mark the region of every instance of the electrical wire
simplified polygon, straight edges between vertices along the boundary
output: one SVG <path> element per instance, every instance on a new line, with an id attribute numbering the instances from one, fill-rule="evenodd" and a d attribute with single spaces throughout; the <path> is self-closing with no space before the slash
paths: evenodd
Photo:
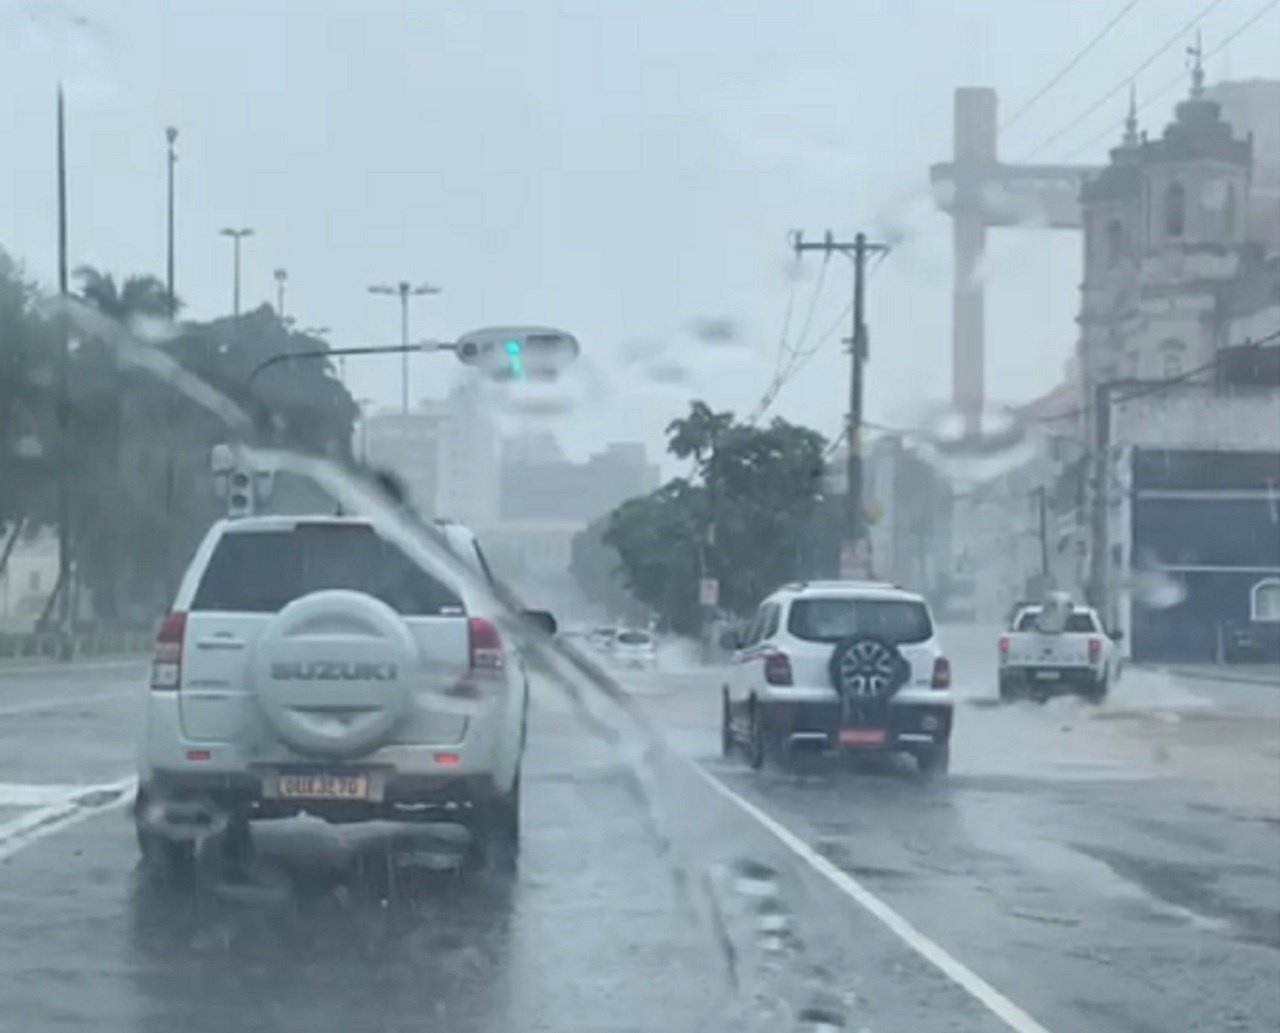
<path id="1" fill-rule="evenodd" d="M 1166 40 L 1141 63 L 1120 81 L 1074 118 L 1042 141 L 1023 156 L 1023 162 L 1029 161 L 1087 119 L 1126 88 L 1138 76 L 1175 45 L 1185 39 L 1188 31 L 1195 27 L 1225 0 L 1212 0 Z"/>
<path id="2" fill-rule="evenodd" d="M 1272 10 L 1280 5 L 1280 0 L 1270 0 L 1244 23 L 1202 56 L 1206 58 L 1215 56 Z M 1125 119 L 1111 123 L 1101 131 L 1063 155 L 1062 160 L 1067 160 L 1085 151 L 1103 139 L 1114 134 L 1124 125 Z M 1144 111 L 1185 81 L 1185 72 L 1168 80 L 1135 108 L 1138 113 Z"/>
<path id="3" fill-rule="evenodd" d="M 1049 79 L 1047 83 L 998 127 L 998 132 L 1003 132 L 1015 123 L 1041 99 L 1057 85 L 1099 44 L 1107 37 L 1115 26 L 1137 6 L 1139 0 L 1131 0 L 1118 11 L 1096 35 L 1092 38 L 1056 73 Z"/>

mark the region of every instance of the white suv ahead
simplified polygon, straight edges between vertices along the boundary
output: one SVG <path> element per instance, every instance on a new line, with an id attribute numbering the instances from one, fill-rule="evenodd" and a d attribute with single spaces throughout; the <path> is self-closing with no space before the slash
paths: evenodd
<path id="1" fill-rule="evenodd" d="M 898 751 L 912 754 L 923 772 L 946 772 L 953 715 L 950 664 L 941 651 L 927 604 L 921 597 L 888 584 L 846 581 L 817 581 L 787 585 L 764 600 L 747 632 L 725 642 L 735 650 L 723 690 L 722 745 L 725 755 L 742 746 L 752 767 L 760 767 L 769 756 L 784 756 L 801 749 L 829 751 Z"/>
<path id="2" fill-rule="evenodd" d="M 141 750 L 136 825 L 144 857 L 177 870 L 191 865 L 197 839 L 224 828 L 227 849 L 238 855 L 248 846 L 249 821 L 307 813 L 332 822 L 445 820 L 469 825 L 475 858 L 510 869 L 518 849 L 520 781 L 528 698 L 526 673 L 500 628 L 488 569 L 474 536 L 457 524 L 439 527 L 456 559 L 448 573 L 430 572 L 362 518 L 264 516 L 217 522 L 199 547 L 159 633 Z M 551 615 L 539 614 L 533 620 L 554 632 Z"/>

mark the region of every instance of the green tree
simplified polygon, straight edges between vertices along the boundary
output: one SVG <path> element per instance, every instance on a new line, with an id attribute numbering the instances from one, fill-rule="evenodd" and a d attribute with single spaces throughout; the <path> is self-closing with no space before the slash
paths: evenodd
<path id="1" fill-rule="evenodd" d="M 744 615 L 781 582 L 811 573 L 813 532 L 821 500 L 825 442 L 821 434 L 776 418 L 767 428 L 735 422 L 731 413 L 715 413 L 703 402 L 693 402 L 689 415 L 668 425 L 668 449 L 675 457 L 695 459 L 696 480 L 675 479 L 649 495 L 628 501 L 611 514 L 602 542 L 616 550 L 622 566 L 623 583 L 632 594 L 655 609 L 679 631 L 695 631 L 701 623 L 696 587 L 700 576 L 713 576 L 719 580 L 721 607 Z"/>

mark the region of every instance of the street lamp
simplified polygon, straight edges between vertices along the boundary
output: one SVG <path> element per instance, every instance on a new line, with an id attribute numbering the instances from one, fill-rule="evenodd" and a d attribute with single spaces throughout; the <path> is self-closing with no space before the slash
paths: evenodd
<path id="1" fill-rule="evenodd" d="M 277 300 L 277 315 L 283 321 L 285 317 L 284 305 L 285 285 L 287 278 L 287 271 L 283 268 L 278 268 L 274 270 L 273 276 L 276 282 Z"/>
<path id="2" fill-rule="evenodd" d="M 174 320 L 176 316 L 175 265 L 175 166 L 177 159 L 175 146 L 178 130 L 172 126 L 165 129 L 168 144 L 167 165 L 167 243 L 166 280 L 170 319 Z"/>
<path id="3" fill-rule="evenodd" d="M 411 285 L 409 281 L 402 281 L 393 286 L 388 284 L 373 285 L 368 288 L 369 292 L 375 294 L 399 297 L 401 306 L 401 346 L 405 349 L 401 354 L 401 408 L 403 415 L 409 412 L 409 337 L 408 304 L 410 296 L 420 296 L 440 293 L 441 289 L 425 283 L 417 286 Z"/>
<path id="4" fill-rule="evenodd" d="M 232 238 L 233 244 L 233 314 L 237 322 L 240 314 L 240 280 L 241 258 L 241 242 L 243 238 L 253 235 L 253 228 L 223 228 L 219 234 Z"/>

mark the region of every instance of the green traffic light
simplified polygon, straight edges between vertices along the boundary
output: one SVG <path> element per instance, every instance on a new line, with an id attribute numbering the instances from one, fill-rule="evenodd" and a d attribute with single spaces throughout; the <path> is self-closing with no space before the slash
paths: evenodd
<path id="1" fill-rule="evenodd" d="M 525 379 L 525 373 L 522 355 L 522 344 L 516 340 L 508 340 L 504 346 L 509 360 L 509 365 L 513 378 L 521 381 Z"/>

